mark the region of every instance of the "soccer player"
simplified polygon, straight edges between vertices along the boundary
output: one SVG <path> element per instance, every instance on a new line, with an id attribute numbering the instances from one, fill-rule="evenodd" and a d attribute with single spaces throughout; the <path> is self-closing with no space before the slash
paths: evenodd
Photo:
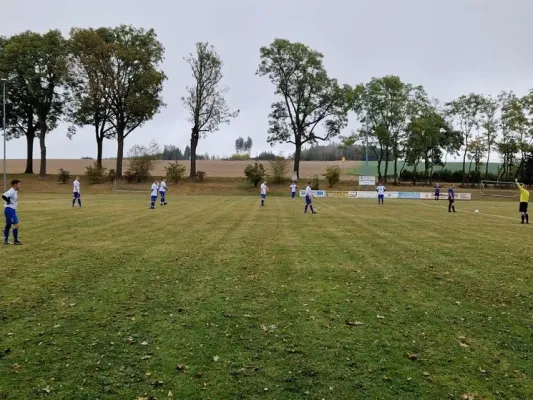
<path id="1" fill-rule="evenodd" d="M 378 204 L 384 205 L 384 193 L 386 190 L 386 189 L 380 182 L 380 184 L 376 189 L 376 190 L 378 193 Z"/>
<path id="2" fill-rule="evenodd" d="M 159 188 L 159 184 L 158 180 L 155 180 L 151 187 L 151 204 L 150 209 L 155 209 L 155 204 L 157 199 Z"/>
<path id="3" fill-rule="evenodd" d="M 15 179 L 11 181 L 11 188 L 1 196 L 5 203 L 4 206 L 4 213 L 6 220 L 6 224 L 4 232 L 4 245 L 10 245 L 9 239 L 9 235 L 11 227 L 13 227 L 14 245 L 21 245 L 22 243 L 18 240 L 19 222 L 16 212 L 18 201 L 18 190 L 20 189 L 21 183 L 20 181 Z"/>
<path id="4" fill-rule="evenodd" d="M 161 199 L 161 206 L 167 205 L 166 198 L 166 193 L 168 189 L 167 188 L 166 179 L 162 179 L 162 180 L 159 187 L 159 191 Z"/>
<path id="5" fill-rule="evenodd" d="M 440 191 L 441 187 L 439 183 L 438 182 L 434 188 L 434 191 L 435 201 L 439 201 L 440 197 Z"/>
<path id="6" fill-rule="evenodd" d="M 521 223 L 524 224 L 524 222 L 529 225 L 528 208 L 528 204 L 530 195 L 529 191 L 524 188 L 518 181 L 519 180 L 515 179 L 515 182 L 517 186 L 520 191 L 520 198 L 519 211 L 521 214 Z"/>
<path id="7" fill-rule="evenodd" d="M 308 185 L 305 190 L 305 199 L 306 203 L 304 211 L 304 213 L 307 213 L 308 208 L 310 208 L 312 213 L 312 214 L 316 214 L 316 211 L 314 211 L 312 203 L 312 199 L 313 195 L 312 194 L 312 190 L 311 186 L 312 182 L 309 182 Z"/>
<path id="8" fill-rule="evenodd" d="M 448 211 L 451 212 L 453 211 L 454 213 L 456 212 L 454 204 L 455 197 L 454 184 L 452 184 L 448 190 L 448 200 L 449 202 Z"/>
<path id="9" fill-rule="evenodd" d="M 76 206 L 75 205 L 76 199 L 78 202 L 80 208 L 82 206 L 81 202 L 81 198 L 80 187 L 79 177 L 77 176 L 74 181 L 73 184 L 73 192 L 72 207 Z"/>
<path id="10" fill-rule="evenodd" d="M 291 198 L 294 199 L 296 195 L 296 191 L 297 187 L 296 182 L 292 182 L 291 186 L 290 184 L 291 194 Z"/>
<path id="11" fill-rule="evenodd" d="M 263 206 L 265 205 L 265 201 L 268 191 L 269 193 L 269 188 L 267 187 L 267 183 L 266 181 L 262 183 L 260 188 L 261 190 L 261 206 Z"/>

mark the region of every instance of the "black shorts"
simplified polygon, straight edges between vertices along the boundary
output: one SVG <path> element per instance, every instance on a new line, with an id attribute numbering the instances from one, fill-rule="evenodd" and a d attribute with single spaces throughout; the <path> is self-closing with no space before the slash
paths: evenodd
<path id="1" fill-rule="evenodd" d="M 450 204 L 453 203 L 454 203 L 454 199 L 448 198 Z"/>
<path id="2" fill-rule="evenodd" d="M 522 213 L 526 213 L 528 210 L 528 202 L 520 202 L 519 207 L 519 212 Z"/>

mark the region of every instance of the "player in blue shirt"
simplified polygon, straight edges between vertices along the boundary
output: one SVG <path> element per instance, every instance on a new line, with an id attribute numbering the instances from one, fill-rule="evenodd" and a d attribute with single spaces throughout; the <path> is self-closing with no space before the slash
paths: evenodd
<path id="1" fill-rule="evenodd" d="M 17 207 L 18 203 L 18 190 L 20 189 L 21 181 L 14 179 L 16 180 L 11 181 L 11 188 L 1 196 L 4 201 L 4 213 L 6 221 L 6 224 L 4 232 L 4 245 L 10 245 L 9 238 L 9 234 L 12 226 L 13 227 L 14 245 L 20 245 L 22 244 L 18 239 L 19 221 L 16 212 Z"/>
<path id="2" fill-rule="evenodd" d="M 440 191 L 441 187 L 438 182 L 434 188 L 434 193 L 435 201 L 439 201 L 440 197 Z"/>
<path id="3" fill-rule="evenodd" d="M 448 190 L 448 200 L 449 202 L 448 211 L 451 212 L 453 211 L 454 213 L 456 212 L 454 204 L 455 196 L 454 185 L 452 184 Z"/>

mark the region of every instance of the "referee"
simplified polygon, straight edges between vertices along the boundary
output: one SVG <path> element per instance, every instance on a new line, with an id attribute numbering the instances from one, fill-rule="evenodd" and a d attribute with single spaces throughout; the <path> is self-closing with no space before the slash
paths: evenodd
<path id="1" fill-rule="evenodd" d="M 530 195 L 529 191 L 524 188 L 521 184 L 519 184 L 517 179 L 515 179 L 515 182 L 517 186 L 520 191 L 520 198 L 519 211 L 521 214 L 521 223 L 524 224 L 524 222 L 529 225 L 528 210 L 528 203 Z"/>

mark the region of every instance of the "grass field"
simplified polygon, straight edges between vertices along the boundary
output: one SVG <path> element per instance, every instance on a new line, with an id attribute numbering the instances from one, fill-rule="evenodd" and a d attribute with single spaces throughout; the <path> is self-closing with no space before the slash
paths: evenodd
<path id="1" fill-rule="evenodd" d="M 371 200 L 316 199 L 317 215 L 303 215 L 301 199 L 293 201 L 283 196 L 271 196 L 262 210 L 255 196 L 171 196 L 169 206 L 148 211 L 147 197 L 136 193 L 84 195 L 84 208 L 69 209 L 69 196 L 20 193 L 21 247 L 3 247 L 0 273 L 0 399 L 398 399 L 533 399 L 532 226 L 518 224 L 517 202 L 457 202 L 458 214 L 447 214 L 444 203 L 392 200 L 380 208 Z"/>

